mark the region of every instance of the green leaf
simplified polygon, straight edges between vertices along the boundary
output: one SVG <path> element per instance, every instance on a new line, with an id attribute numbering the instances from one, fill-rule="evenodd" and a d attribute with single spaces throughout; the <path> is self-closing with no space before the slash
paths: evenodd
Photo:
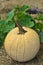
<path id="1" fill-rule="evenodd" d="M 16 11 L 24 13 L 25 12 L 26 14 L 26 11 L 30 9 L 30 7 L 26 5 L 21 6 L 21 7 L 17 5 L 14 9 L 15 9 L 15 12 L 18 12 Z"/>
<path id="2" fill-rule="evenodd" d="M 6 33 L 13 29 L 14 27 L 15 29 L 15 23 L 13 21 L 9 21 L 4 27 L 5 27 L 4 32 L 5 33 Z"/>
<path id="3" fill-rule="evenodd" d="M 34 20 L 30 15 L 19 13 L 17 17 L 18 19 L 18 23 L 19 21 L 20 25 L 28 27 L 33 27 L 34 25 Z"/>
<path id="4" fill-rule="evenodd" d="M 0 20 L 0 32 L 6 33 L 7 32 L 8 32 L 15 27 L 15 23 L 12 21 L 10 21 L 6 23 L 6 19 L 4 22 L 4 20 Z"/>
<path id="5" fill-rule="evenodd" d="M 0 49 L 3 45 L 3 43 L 6 36 L 8 32 L 14 28 L 15 27 L 15 23 L 12 21 L 10 21 L 6 23 L 6 20 L 0 20 Z"/>
<path id="6" fill-rule="evenodd" d="M 2 47 L 5 37 L 6 34 L 15 27 L 15 24 L 13 20 L 14 20 L 15 10 L 14 9 L 10 12 L 9 12 L 5 20 L 0 20 L 0 49 Z"/>
<path id="7" fill-rule="evenodd" d="M 43 31 L 43 24 L 39 22 L 37 24 L 36 22 L 35 28 L 39 30 L 39 31 Z"/>
<path id="8" fill-rule="evenodd" d="M 6 20 L 0 20 L 0 32 L 3 32 L 4 26 L 6 22 L 4 21 Z"/>
<path id="9" fill-rule="evenodd" d="M 4 35 L 0 32 L 0 49 L 3 45 L 4 39 Z"/>
<path id="10" fill-rule="evenodd" d="M 6 32 L 5 34 L 2 32 L 0 32 L 0 47 L 1 49 L 4 43 L 4 40 L 7 34 Z"/>
<path id="11" fill-rule="evenodd" d="M 20 11 L 25 12 L 30 9 L 30 7 L 26 5 L 23 5 L 20 9 Z"/>
<path id="12" fill-rule="evenodd" d="M 6 23 L 5 27 L 4 32 L 8 32 L 14 28 L 15 26 L 15 22 L 13 21 L 14 19 L 15 13 L 15 9 L 12 10 L 12 11 L 8 13 L 8 14 L 5 21 Z"/>
<path id="13" fill-rule="evenodd" d="M 43 14 L 37 14 L 39 15 L 35 18 L 38 20 L 43 20 Z"/>
<path id="14" fill-rule="evenodd" d="M 15 11 L 15 9 L 14 9 L 10 12 L 9 12 L 6 18 L 6 22 L 10 21 L 14 19 Z"/>

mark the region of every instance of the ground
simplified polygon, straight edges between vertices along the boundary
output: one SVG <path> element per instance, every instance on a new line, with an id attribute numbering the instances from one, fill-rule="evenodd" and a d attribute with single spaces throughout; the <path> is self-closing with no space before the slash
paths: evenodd
<path id="1" fill-rule="evenodd" d="M 21 5 L 20 6 L 24 4 L 26 4 L 30 6 L 32 7 L 30 8 L 34 8 L 43 9 L 43 0 L 0 0 L 0 14 L 2 19 L 4 19 L 8 12 L 13 9 L 13 7 L 17 4 Z M 43 43 L 41 43 L 41 46 L 39 51 L 36 57 L 30 61 L 25 63 L 21 63 L 17 62 L 10 58 L 6 52 L 4 47 L 3 46 L 0 50 L 0 65 L 43 65 Z"/>

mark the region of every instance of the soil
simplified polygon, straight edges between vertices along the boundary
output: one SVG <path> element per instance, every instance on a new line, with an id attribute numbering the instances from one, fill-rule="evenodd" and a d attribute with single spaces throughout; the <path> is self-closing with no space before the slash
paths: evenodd
<path id="1" fill-rule="evenodd" d="M 43 0 L 0 0 L 0 14 L 2 19 L 6 19 L 5 18 L 8 12 L 12 10 L 17 4 L 20 6 L 24 4 L 25 4 L 31 7 L 32 8 L 43 9 Z M 43 43 L 41 43 L 41 46 L 39 51 L 35 58 L 28 62 L 22 63 L 15 61 L 9 57 L 4 48 L 3 46 L 0 50 L 0 65 L 43 65 Z"/>

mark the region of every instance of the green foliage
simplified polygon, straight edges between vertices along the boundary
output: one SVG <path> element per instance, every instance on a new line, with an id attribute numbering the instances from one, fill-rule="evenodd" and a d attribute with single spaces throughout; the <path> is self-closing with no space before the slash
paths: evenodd
<path id="1" fill-rule="evenodd" d="M 34 24 L 36 25 L 32 27 L 38 34 L 40 38 L 40 42 L 42 42 L 43 44 L 43 24 L 39 22 Z"/>
<path id="2" fill-rule="evenodd" d="M 5 38 L 8 32 L 15 27 L 15 23 L 12 21 L 10 21 L 6 23 L 6 21 L 4 20 L 0 20 L 0 48 L 2 46 Z"/>
<path id="3" fill-rule="evenodd" d="M 6 20 L 0 20 L 0 48 L 1 48 L 4 42 L 5 36 L 6 38 L 7 33 L 15 27 L 15 24 L 13 20 L 14 16 L 14 14 L 13 10 L 7 15 Z"/>
<path id="4" fill-rule="evenodd" d="M 37 31 L 39 35 L 40 37 L 41 42 L 43 42 L 43 35 L 40 35 L 39 33 L 43 31 L 43 24 L 38 22 L 39 23 L 35 23 L 35 20 L 31 15 L 26 13 L 26 9 L 27 10 L 31 8 L 26 5 L 24 5 L 20 7 L 18 6 L 16 6 L 12 11 L 8 13 L 5 20 L 1 20 L 1 17 L 0 20 L 0 48 L 1 48 L 4 42 L 4 40 L 9 31 L 16 27 L 16 25 L 14 21 L 14 17 L 17 16 L 17 21 L 18 21 L 20 25 L 28 27 L 30 27 L 36 31 Z M 42 15 L 37 15 L 39 16 L 35 19 L 40 20 L 43 20 L 43 13 Z"/>
<path id="5" fill-rule="evenodd" d="M 22 5 L 24 6 L 20 7 L 20 11 L 23 12 L 25 12 L 30 9 L 30 7 L 26 5 Z"/>
<path id="6" fill-rule="evenodd" d="M 0 32 L 0 49 L 3 45 L 4 41 L 6 35 L 4 33 Z"/>
<path id="7" fill-rule="evenodd" d="M 30 27 L 33 27 L 34 25 L 34 19 L 28 14 L 23 14 L 19 12 L 18 17 L 17 15 L 18 21 L 22 26 Z"/>
<path id="8" fill-rule="evenodd" d="M 12 11 L 7 14 L 6 18 L 6 22 L 13 20 L 15 14 L 14 13 L 14 8 Z"/>
<path id="9" fill-rule="evenodd" d="M 43 14 L 37 14 L 39 15 L 35 18 L 38 20 L 43 20 Z"/>
<path id="10" fill-rule="evenodd" d="M 43 31 L 43 24 L 39 22 L 37 24 L 36 22 L 35 28 L 36 26 L 36 30 L 37 28 L 40 32 Z"/>

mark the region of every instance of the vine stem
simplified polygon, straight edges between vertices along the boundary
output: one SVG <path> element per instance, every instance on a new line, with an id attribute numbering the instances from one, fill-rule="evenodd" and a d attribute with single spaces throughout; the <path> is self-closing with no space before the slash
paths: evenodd
<path id="1" fill-rule="evenodd" d="M 17 20 L 17 17 L 15 15 L 14 20 L 19 30 L 19 34 L 25 34 L 23 33 L 28 32 L 24 30 Z"/>

